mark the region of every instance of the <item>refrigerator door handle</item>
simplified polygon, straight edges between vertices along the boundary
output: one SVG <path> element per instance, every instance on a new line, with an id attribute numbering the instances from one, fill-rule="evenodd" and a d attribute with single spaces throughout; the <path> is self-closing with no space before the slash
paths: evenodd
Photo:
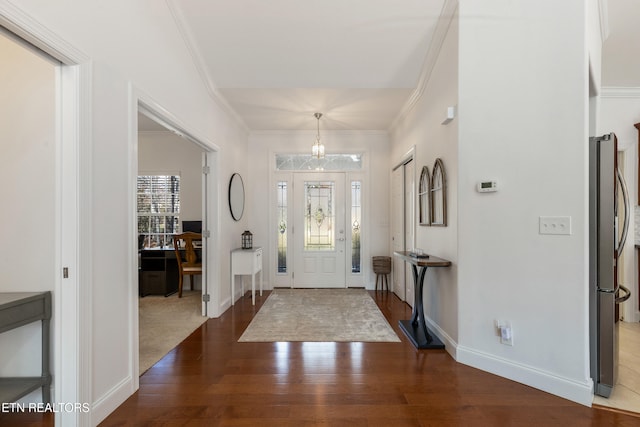
<path id="1" fill-rule="evenodd" d="M 625 295 L 621 297 L 619 297 L 616 292 L 615 303 L 618 304 L 623 303 L 629 299 L 631 295 L 631 293 L 629 289 L 622 285 L 618 285 L 618 289 L 624 291 Z"/>
<path id="2" fill-rule="evenodd" d="M 616 168 L 616 176 L 619 183 L 623 198 L 624 214 L 623 228 L 619 243 L 618 244 L 618 255 L 620 255 L 625 244 L 627 239 L 629 224 L 629 200 L 627 186 L 624 178 L 619 169 L 620 168 Z"/>

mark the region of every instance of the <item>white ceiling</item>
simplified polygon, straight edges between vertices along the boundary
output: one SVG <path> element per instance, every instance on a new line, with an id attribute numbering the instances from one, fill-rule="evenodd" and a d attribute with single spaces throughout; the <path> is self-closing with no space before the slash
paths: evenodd
<path id="1" fill-rule="evenodd" d="M 323 113 L 320 129 L 387 130 L 417 85 L 433 34 L 445 0 L 326 0 L 313 2 L 296 0 L 173 0 L 170 4 L 179 25 L 191 46 L 210 83 L 251 130 L 283 130 L 316 129 L 315 111 Z"/>
<path id="2" fill-rule="evenodd" d="M 168 0 L 169 5 L 203 75 L 214 92 L 228 105 L 250 130 L 314 130 L 316 126 L 315 112 L 322 112 L 321 129 L 354 130 L 388 130 L 418 85 L 440 13 L 452 1 L 438 0 L 326 0 L 319 2 L 286 0 Z M 608 0 L 608 10 L 610 35 L 603 47 L 603 86 L 640 87 L 640 0 Z"/>

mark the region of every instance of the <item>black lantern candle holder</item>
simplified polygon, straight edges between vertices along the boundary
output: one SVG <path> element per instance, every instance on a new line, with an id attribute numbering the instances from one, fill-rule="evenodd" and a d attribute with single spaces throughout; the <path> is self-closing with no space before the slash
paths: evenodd
<path id="1" fill-rule="evenodd" d="M 252 249 L 252 239 L 253 235 L 250 231 L 246 230 L 242 235 L 242 249 Z"/>

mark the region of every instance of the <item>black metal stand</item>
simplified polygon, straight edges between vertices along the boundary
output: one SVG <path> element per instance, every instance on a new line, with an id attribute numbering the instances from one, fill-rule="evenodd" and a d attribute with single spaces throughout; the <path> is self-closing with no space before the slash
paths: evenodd
<path id="1" fill-rule="evenodd" d="M 412 264 L 413 275 L 414 279 L 414 302 L 411 320 L 399 320 L 399 326 L 417 349 L 444 349 L 445 347 L 438 337 L 430 334 L 426 325 L 424 314 L 423 299 L 423 288 L 425 275 L 427 270 L 427 266 L 421 266 L 419 275 L 416 264 Z"/>

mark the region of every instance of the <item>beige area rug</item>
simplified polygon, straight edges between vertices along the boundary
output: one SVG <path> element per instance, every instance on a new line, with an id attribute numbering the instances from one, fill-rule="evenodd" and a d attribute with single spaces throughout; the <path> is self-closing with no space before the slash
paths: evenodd
<path id="1" fill-rule="evenodd" d="M 275 289 L 240 338 L 238 342 L 275 342 L 298 341 L 329 342 L 401 342 L 366 289 Z"/>
<path id="2" fill-rule="evenodd" d="M 183 291 L 183 297 L 179 299 L 177 293 L 168 297 L 150 295 L 139 299 L 139 363 L 141 375 L 174 348 L 208 319 L 201 315 L 201 291 Z"/>

